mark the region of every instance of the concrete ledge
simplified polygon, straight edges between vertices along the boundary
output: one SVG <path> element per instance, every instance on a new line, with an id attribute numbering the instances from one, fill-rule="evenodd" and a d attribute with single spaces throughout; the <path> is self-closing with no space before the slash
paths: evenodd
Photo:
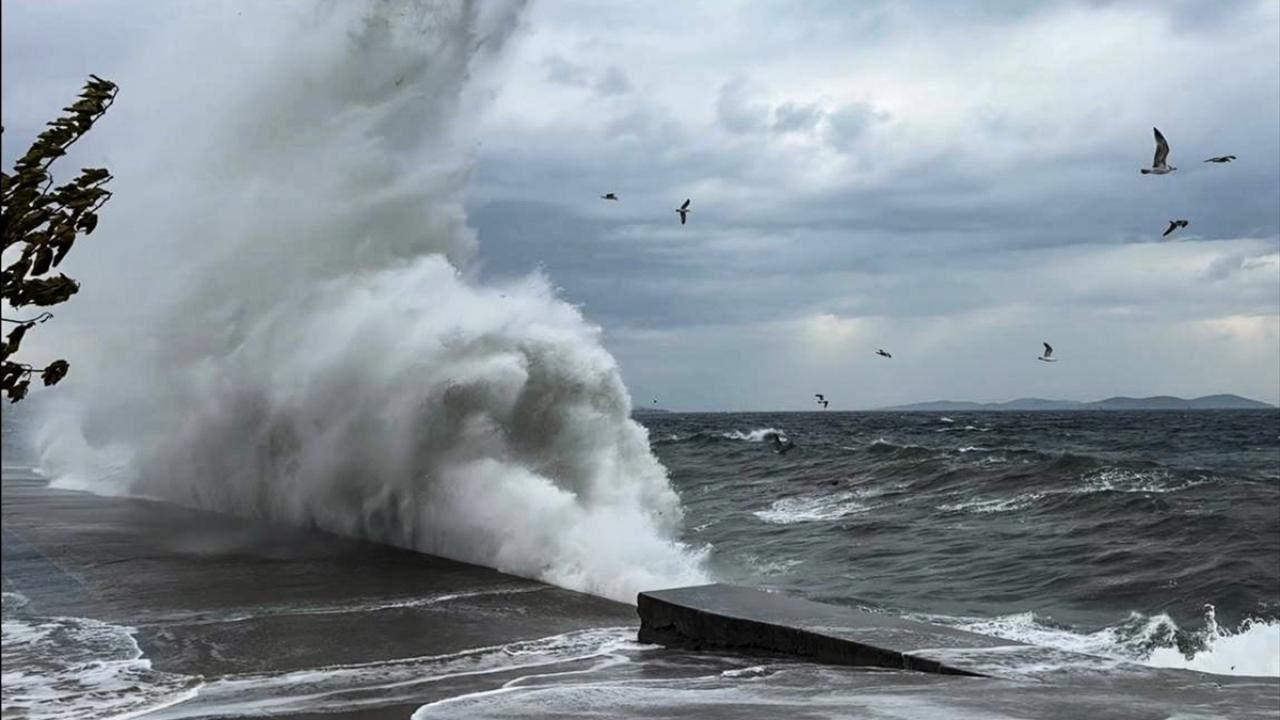
<path id="1" fill-rule="evenodd" d="M 961 662 L 945 662 L 930 656 L 951 650 L 1007 647 L 1018 643 L 948 628 L 842 607 L 826 605 L 788 596 L 729 585 L 709 585 L 639 593 L 637 607 L 641 619 L 640 642 L 692 649 L 712 648 L 774 652 L 832 664 L 881 667 L 931 673 L 974 676 L 988 675 Z"/>

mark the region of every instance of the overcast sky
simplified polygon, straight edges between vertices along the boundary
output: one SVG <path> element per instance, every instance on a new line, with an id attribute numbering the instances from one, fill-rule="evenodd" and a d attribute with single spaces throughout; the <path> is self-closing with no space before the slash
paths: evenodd
<path id="1" fill-rule="evenodd" d="M 1090 400 L 1115 395 L 1236 393 L 1280 403 L 1280 2 L 1188 2 L 919 3 L 901 2 L 699 2 L 664 8 L 642 3 L 534 2 L 505 55 L 492 103 L 476 131 L 478 162 L 468 202 L 485 276 L 496 278 L 543 270 L 603 333 L 638 404 L 681 410 L 808 409 L 814 392 L 827 393 L 835 410 L 935 399 L 1002 400 L 1025 396 Z M 6 131 L 18 131 L 63 105 L 90 71 L 109 76 L 169 15 L 192 7 L 165 3 L 4 3 L 3 100 Z M 1138 174 L 1151 161 L 1153 124 L 1169 138 L 1176 173 L 1161 177 Z M 1054 344 L 1060 363 L 1037 363 L 1041 340 Z M 673 208 L 692 197 L 690 224 L 681 227 Z M 1167 240 L 1159 235 L 1173 217 L 1191 222 Z M 1231 165 L 1203 164 L 1207 156 L 1239 155 Z M 597 199 L 608 190 L 620 194 L 618 204 Z M 5 163 L 17 152 L 6 132 Z"/>

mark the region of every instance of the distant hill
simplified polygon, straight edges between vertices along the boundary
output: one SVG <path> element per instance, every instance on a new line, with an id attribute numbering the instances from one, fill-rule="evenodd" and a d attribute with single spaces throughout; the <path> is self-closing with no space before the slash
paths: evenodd
<path id="1" fill-rule="evenodd" d="M 985 411 L 1044 411 L 1097 410 L 1200 410 L 1223 409 L 1261 409 L 1276 408 L 1272 405 L 1231 394 L 1218 394 L 1191 399 L 1187 399 L 1171 396 L 1157 396 L 1142 398 L 1119 396 L 1092 402 L 1049 400 L 1038 398 L 1023 398 L 1001 403 L 985 403 L 946 401 L 937 401 L 878 408 L 887 411 L 919 411 L 942 412 Z"/>

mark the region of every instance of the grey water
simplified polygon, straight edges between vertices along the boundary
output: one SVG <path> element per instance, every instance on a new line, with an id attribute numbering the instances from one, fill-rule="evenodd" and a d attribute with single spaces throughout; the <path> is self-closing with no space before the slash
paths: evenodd
<path id="1" fill-rule="evenodd" d="M 359 587 L 326 589 L 320 597 L 300 585 L 252 592 L 272 603 L 198 611 L 178 608 L 195 599 L 163 596 L 164 577 L 112 580 L 111 564 L 89 563 L 115 613 L 98 620 L 31 604 L 10 581 L 11 560 L 33 554 L 9 529 L 45 526 L 19 509 L 43 484 L 13 411 L 5 413 L 5 704 L 17 717 L 50 718 L 134 716 L 161 719 L 240 716 L 331 717 L 775 717 L 781 713 L 823 717 L 1030 717 L 1167 718 L 1195 706 L 1211 717 L 1271 717 L 1280 675 L 1280 644 L 1276 458 L 1279 412 L 1194 413 L 862 414 L 717 414 L 645 416 L 651 447 L 668 469 L 686 513 L 682 540 L 701 551 L 713 578 L 952 625 L 1096 656 L 1099 661 L 1076 668 L 1010 668 L 1013 679 L 976 682 L 914 673 L 820 666 L 793 659 L 732 653 L 675 651 L 638 643 L 624 613 L 603 612 L 600 627 L 565 631 L 528 600 L 557 603 L 556 596 L 525 584 L 417 597 L 382 596 L 391 587 L 435 582 L 433 569 L 418 577 L 365 570 Z M 154 554 L 150 531 L 114 527 L 111 518 L 170 512 L 117 509 L 124 500 L 60 491 L 49 508 L 96 516 L 87 532 L 108 534 L 119 547 L 92 552 Z M 273 670 L 272 635 L 299 637 L 306 655 L 354 642 L 343 654 L 376 655 L 388 632 L 400 637 L 410 656 L 385 661 L 313 665 L 299 655 L 292 666 Z M 260 585 L 260 565 L 302 552 L 314 570 L 315 549 L 261 552 L 235 543 L 199 554 L 227 583 Z M 442 653 L 439 636 L 419 635 L 425 621 L 462 628 L 546 624 L 545 631 L 495 645 L 463 643 Z M 261 654 L 239 657 L 245 623 L 262 628 Z M 304 627 L 338 617 L 354 631 L 307 638 Z M 765 440 L 770 432 L 784 433 L 797 447 L 779 456 Z M 1201 670 L 1213 674 L 1145 675 L 1144 665 Z M 370 547 L 367 564 L 405 565 Z M 69 608 L 103 602 L 54 593 Z M 164 574 L 160 556 L 129 566 Z M 173 558 L 194 563 L 188 547 Z M 198 579 L 199 565 L 180 573 Z"/>
<path id="2" fill-rule="evenodd" d="M 685 542 L 708 549 L 713 575 L 729 581 L 793 592 L 815 600 L 932 619 L 1023 640 L 1171 665 L 1276 674 L 1280 668 L 1280 411 L 1172 412 L 796 413 L 651 414 L 640 417 L 686 508 Z M 765 440 L 769 431 L 784 434 L 797 448 L 777 455 Z"/>

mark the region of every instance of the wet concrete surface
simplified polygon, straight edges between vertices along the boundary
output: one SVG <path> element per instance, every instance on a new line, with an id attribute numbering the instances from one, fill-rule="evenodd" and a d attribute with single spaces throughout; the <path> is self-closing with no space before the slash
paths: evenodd
<path id="1" fill-rule="evenodd" d="M 596 628 L 634 628 L 638 619 L 632 606 L 500 573 L 494 570 L 308 529 L 287 528 L 140 499 L 106 497 L 47 488 L 40 477 L 6 470 L 3 488 L 3 574 L 5 591 L 20 593 L 41 616 L 89 618 L 136 628 L 136 642 L 158 671 L 208 677 L 300 671 L 451 654 Z M 406 713 L 400 706 L 388 716 L 405 717 L 422 702 L 415 701 Z"/>

